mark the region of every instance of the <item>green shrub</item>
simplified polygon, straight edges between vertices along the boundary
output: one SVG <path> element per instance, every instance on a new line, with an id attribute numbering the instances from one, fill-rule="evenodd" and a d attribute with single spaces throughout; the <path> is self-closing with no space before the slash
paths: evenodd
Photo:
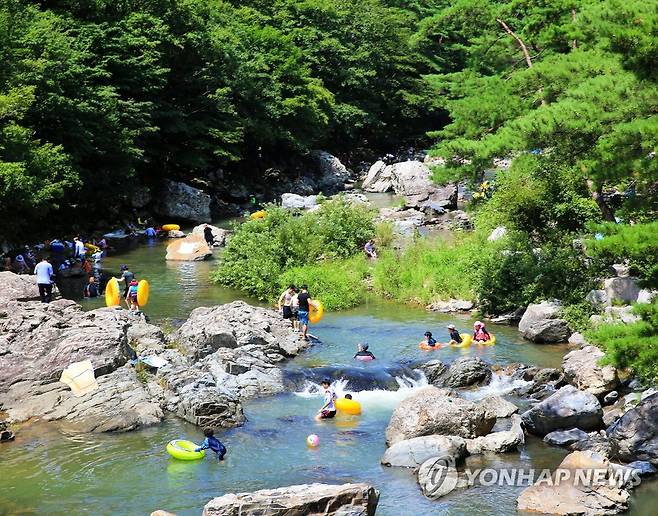
<path id="1" fill-rule="evenodd" d="M 590 303 L 586 301 L 578 303 L 564 306 L 561 311 L 561 315 L 564 320 L 566 320 L 570 328 L 574 331 L 585 332 L 590 328 L 589 318 L 597 312 Z"/>
<path id="2" fill-rule="evenodd" d="M 374 235 L 373 213 L 365 206 L 353 205 L 340 199 L 323 202 L 316 212 L 295 213 L 275 206 L 267 206 L 267 215 L 264 219 L 247 221 L 235 228 L 235 232 L 225 248 L 220 265 L 213 273 L 213 279 L 218 283 L 239 289 L 262 300 L 273 300 L 279 293 L 282 275 L 290 269 L 312 265 L 325 260 L 343 259 L 360 253 L 365 242 Z"/>
<path id="3" fill-rule="evenodd" d="M 602 325 L 586 334 L 587 339 L 605 351 L 604 363 L 611 364 L 619 368 L 630 368 L 641 378 L 654 384 L 658 384 L 658 299 L 651 304 L 639 304 L 634 306 L 633 311 L 641 317 L 641 321 L 628 325 L 623 323 Z"/>
<path id="4" fill-rule="evenodd" d="M 365 257 L 358 255 L 347 259 L 339 260 L 330 260 L 308 265 L 293 268 L 286 271 L 280 278 L 279 286 L 281 292 L 289 284 L 301 285 L 308 284 L 312 298 L 321 300 L 326 310 L 337 310 L 349 308 L 359 305 L 365 300 L 366 290 L 364 280 L 368 275 L 369 266 Z"/>
<path id="5" fill-rule="evenodd" d="M 568 305 L 582 302 L 588 291 L 595 287 L 595 282 L 578 253 L 570 244 L 568 237 L 547 242 L 540 247 L 534 247 L 532 242 L 524 233 L 513 233 L 506 238 L 489 246 L 489 252 L 482 252 L 478 268 L 477 290 L 481 309 L 487 313 L 496 314 L 512 311 L 533 302 L 549 298 L 556 298 Z"/>
<path id="6" fill-rule="evenodd" d="M 585 242 L 588 253 L 592 255 L 596 267 L 603 270 L 613 264 L 628 260 L 631 266 L 633 273 L 639 276 L 645 285 L 653 288 L 658 287 L 658 221 L 647 223 L 631 225 L 621 224 L 606 224 L 590 228 L 604 236 L 601 240 L 592 239 Z"/>

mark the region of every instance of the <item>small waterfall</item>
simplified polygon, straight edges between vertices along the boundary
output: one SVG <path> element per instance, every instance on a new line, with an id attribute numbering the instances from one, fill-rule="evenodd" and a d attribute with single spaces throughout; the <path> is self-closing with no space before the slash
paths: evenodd
<path id="1" fill-rule="evenodd" d="M 464 398 L 472 400 L 478 400 L 495 395 L 502 396 L 520 388 L 526 387 L 532 383 L 521 379 L 515 379 L 510 376 L 495 373 L 491 378 L 490 383 L 477 389 L 470 391 L 463 391 L 459 394 Z"/>
<path id="2" fill-rule="evenodd" d="M 344 378 L 334 380 L 331 385 L 339 398 L 349 393 L 366 408 L 373 409 L 371 408 L 393 409 L 404 399 L 412 394 L 419 389 L 428 385 L 427 379 L 421 371 L 416 379 L 409 376 L 397 376 L 394 378 L 398 386 L 398 390 L 389 390 L 379 389 L 355 391 L 350 389 L 349 380 Z M 304 398 L 318 398 L 322 396 L 322 387 L 317 383 L 307 380 L 302 390 L 294 394 Z"/>

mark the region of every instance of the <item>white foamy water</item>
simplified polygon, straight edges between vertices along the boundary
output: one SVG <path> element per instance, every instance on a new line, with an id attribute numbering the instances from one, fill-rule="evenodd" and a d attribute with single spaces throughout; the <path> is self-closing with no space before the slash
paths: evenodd
<path id="1" fill-rule="evenodd" d="M 403 400 L 421 388 L 428 385 L 426 377 L 421 373 L 420 378 L 416 379 L 405 376 L 401 377 L 394 377 L 399 387 L 396 391 L 379 389 L 358 391 L 351 390 L 349 386 L 349 380 L 342 378 L 334 381 L 331 385 L 338 397 L 342 397 L 348 393 L 353 395 L 354 400 L 359 401 L 364 409 L 393 409 Z M 322 396 L 322 389 L 320 385 L 313 382 L 307 381 L 303 390 L 295 393 L 296 396 L 307 398 L 318 398 Z"/>
<path id="2" fill-rule="evenodd" d="M 462 397 L 473 400 L 479 400 L 487 397 L 496 395 L 501 396 L 509 393 L 516 389 L 525 387 L 533 383 L 520 379 L 513 379 L 507 375 L 498 374 L 494 373 L 489 384 L 472 391 L 466 391 L 459 393 Z"/>

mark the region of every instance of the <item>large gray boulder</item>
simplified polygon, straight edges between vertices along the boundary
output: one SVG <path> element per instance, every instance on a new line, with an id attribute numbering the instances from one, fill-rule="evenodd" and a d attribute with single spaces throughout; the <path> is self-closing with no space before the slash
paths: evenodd
<path id="1" fill-rule="evenodd" d="M 599 365 L 600 360 L 604 357 L 604 353 L 595 346 L 587 346 L 581 349 L 572 351 L 564 356 L 562 366 L 568 381 L 581 390 L 589 392 L 597 396 L 602 396 L 617 388 L 619 384 L 619 380 L 616 369 L 612 365 L 603 366 Z"/>
<path id="2" fill-rule="evenodd" d="M 658 392 L 643 399 L 636 407 L 629 410 L 618 419 L 606 432 L 611 444 L 612 455 L 622 461 L 629 462 L 637 460 L 649 461 L 658 466 Z"/>
<path id="3" fill-rule="evenodd" d="M 184 183 L 165 180 L 160 195 L 160 199 L 156 208 L 159 215 L 167 219 L 194 222 L 210 222 L 211 218 L 210 204 L 211 200 L 210 196 L 199 189 L 190 186 Z"/>
<path id="4" fill-rule="evenodd" d="M 616 277 L 612 278 L 609 278 L 604 281 L 604 288 L 606 301 L 608 305 L 614 305 L 620 303 L 625 303 L 627 304 L 636 302 L 640 291 L 637 278 L 629 277 Z"/>
<path id="5" fill-rule="evenodd" d="M 470 455 L 474 455 L 486 453 L 503 453 L 517 450 L 520 445 L 524 444 L 525 440 L 521 417 L 516 414 L 512 416 L 512 424 L 509 430 L 500 431 L 471 439 L 466 439 L 466 449 Z"/>
<path id="6" fill-rule="evenodd" d="M 507 418 L 518 412 L 519 408 L 514 404 L 497 395 L 491 395 L 493 396 L 488 396 L 482 399 L 479 403 L 491 417 L 502 418 Z"/>
<path id="7" fill-rule="evenodd" d="M 625 489 L 617 487 L 610 481 L 611 471 L 609 460 L 596 453 L 591 451 L 578 451 L 570 454 L 564 459 L 550 479 L 541 479 L 535 484 L 525 489 L 517 499 L 517 509 L 520 511 L 569 516 L 581 515 L 583 516 L 616 514 L 627 510 L 630 493 Z M 595 476 L 593 472 L 598 471 L 602 473 L 600 482 L 578 482 L 574 481 L 576 474 L 579 470 L 581 475 L 589 473 L 591 479 Z"/>
<path id="8" fill-rule="evenodd" d="M 281 204 L 282 208 L 289 209 L 309 209 L 315 207 L 317 204 L 317 195 L 302 196 L 297 194 L 291 193 L 284 193 L 281 197 Z"/>
<path id="9" fill-rule="evenodd" d="M 4 271 L 0 273 L 0 308 L 5 304 L 11 301 L 22 300 L 20 301 L 37 300 L 40 298 L 36 282 L 36 276 L 28 275 L 19 275 L 9 271 Z"/>
<path id="10" fill-rule="evenodd" d="M 492 373 L 491 366 L 478 357 L 468 357 L 461 357 L 454 361 L 445 372 L 432 380 L 433 385 L 456 388 L 485 384 L 491 379 Z"/>
<path id="11" fill-rule="evenodd" d="M 58 380 L 63 370 L 71 363 L 90 359 L 97 376 L 109 373 L 125 363 L 129 357 L 127 333 L 132 316 L 126 310 L 106 308 L 85 312 L 74 301 L 58 300 L 47 304 L 36 302 L 10 302 L 0 309 L 0 394 L 13 384 L 22 381 L 37 381 L 46 383 Z"/>
<path id="12" fill-rule="evenodd" d="M 249 493 L 230 493 L 213 499 L 206 504 L 203 511 L 203 516 L 298 516 L 316 514 L 331 516 L 374 516 L 379 498 L 379 492 L 369 484 L 361 483 L 351 483 L 340 485 L 332 485 L 315 483 L 261 490 Z"/>
<path id="13" fill-rule="evenodd" d="M 319 176 L 316 181 L 319 190 L 328 195 L 334 194 L 344 189 L 344 185 L 350 178 L 350 173 L 347 169 L 337 157 L 325 151 L 312 151 L 311 156 L 315 163 L 319 172 Z"/>
<path id="14" fill-rule="evenodd" d="M 588 434 L 582 430 L 576 428 L 566 430 L 558 430 L 548 433 L 543 439 L 546 443 L 557 446 L 568 446 L 579 441 L 584 440 L 588 438 Z"/>
<path id="15" fill-rule="evenodd" d="M 230 231 L 208 224 L 203 224 L 193 227 L 192 234 L 201 238 L 205 240 L 205 228 L 210 226 L 212 233 L 213 238 L 212 247 L 221 247 L 225 245 L 227 237 Z"/>
<path id="16" fill-rule="evenodd" d="M 419 390 L 401 402 L 393 412 L 386 431 L 386 442 L 388 446 L 410 438 L 434 434 L 451 435 L 467 438 L 477 437 L 489 433 L 495 422 L 495 418 L 490 417 L 481 406 L 459 397 L 452 391 L 429 386 Z"/>
<path id="17" fill-rule="evenodd" d="M 431 173 L 429 168 L 425 164 L 418 161 L 406 161 L 391 165 L 391 174 L 393 178 L 393 187 L 396 193 L 414 200 L 427 200 L 434 188 L 434 184 L 431 179 Z"/>
<path id="18" fill-rule="evenodd" d="M 380 160 L 374 163 L 370 168 L 366 177 L 363 182 L 362 186 L 363 190 L 368 192 L 383 193 L 391 191 L 393 188 L 393 182 L 392 167 L 386 165 L 385 162 Z"/>
<path id="19" fill-rule="evenodd" d="M 571 334 L 567 322 L 560 317 L 561 307 L 558 301 L 544 301 L 538 304 L 530 304 L 522 317 L 518 328 L 525 338 L 537 343 L 550 343 L 565 342 Z"/>
<path id="20" fill-rule="evenodd" d="M 234 348 L 250 345 L 260 348 L 265 355 L 279 355 L 273 358 L 277 361 L 296 355 L 309 345 L 293 331 L 289 322 L 283 320 L 277 311 L 252 306 L 240 300 L 228 304 L 211 307 L 201 307 L 192 311 L 187 321 L 175 332 L 169 336 L 169 340 L 182 348 L 196 360 L 211 354 L 222 348 Z"/>
<path id="21" fill-rule="evenodd" d="M 414 468 L 419 466 L 431 457 L 444 456 L 450 456 L 455 463 L 459 462 L 466 456 L 466 443 L 464 439 L 456 436 L 434 435 L 428 435 L 409 439 L 397 442 L 387 449 L 380 462 L 386 466 Z"/>
<path id="22" fill-rule="evenodd" d="M 523 413 L 522 417 L 528 431 L 538 435 L 543 436 L 555 430 L 573 428 L 579 428 L 583 430 L 594 430 L 602 426 L 602 408 L 597 398 L 592 393 L 581 391 L 570 385 L 561 388 L 555 393 Z"/>
<path id="23" fill-rule="evenodd" d="M 21 422 L 36 418 L 46 421 L 64 421 L 68 427 L 83 432 L 122 432 L 159 424 L 164 416 L 162 409 L 157 401 L 152 400 L 144 385 L 138 381 L 134 370 L 126 366 L 97 378 L 98 388 L 80 397 L 75 396 L 67 385 L 59 382 L 44 383 L 25 381 L 13 384 L 3 396 L 0 401 L 12 421 Z"/>

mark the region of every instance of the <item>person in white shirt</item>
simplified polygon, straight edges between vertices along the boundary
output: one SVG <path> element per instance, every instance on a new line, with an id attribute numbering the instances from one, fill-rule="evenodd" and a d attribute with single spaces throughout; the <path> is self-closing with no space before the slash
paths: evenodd
<path id="1" fill-rule="evenodd" d="M 336 413 L 335 401 L 337 397 L 335 393 L 330 386 L 330 382 L 328 379 L 324 379 L 321 383 L 323 390 L 324 404 L 318 412 L 315 418 L 318 421 L 325 419 L 330 419 L 335 417 Z"/>
<path id="2" fill-rule="evenodd" d="M 53 270 L 52 266 L 45 257 L 35 266 L 35 274 L 41 300 L 42 303 L 48 303 L 51 301 L 53 288 L 52 283 Z"/>
<path id="3" fill-rule="evenodd" d="M 83 242 L 82 241 L 79 237 L 75 237 L 74 240 L 74 257 L 84 258 L 84 257 L 86 253 L 86 249 Z"/>

